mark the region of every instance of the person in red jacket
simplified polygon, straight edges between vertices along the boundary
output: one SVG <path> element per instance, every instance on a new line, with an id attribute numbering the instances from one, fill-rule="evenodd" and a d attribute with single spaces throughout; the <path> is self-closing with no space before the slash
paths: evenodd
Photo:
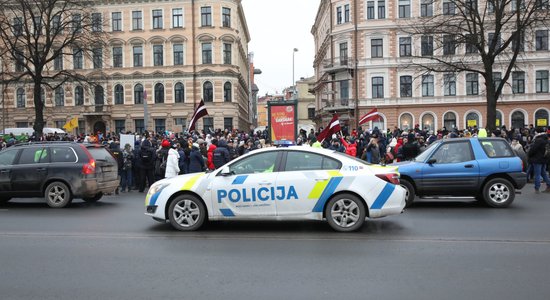
<path id="1" fill-rule="evenodd" d="M 345 139 L 341 137 L 340 139 L 346 150 L 346 154 L 347 154 L 353 157 L 356 157 L 357 151 L 357 144 L 353 138 L 352 138 L 350 143 L 348 143 Z"/>
<path id="2" fill-rule="evenodd" d="M 213 153 L 214 151 L 217 147 L 217 139 L 212 139 L 209 147 L 207 153 L 207 165 L 208 169 L 213 170 L 215 170 L 216 169 L 214 164 L 213 161 Z"/>
<path id="3" fill-rule="evenodd" d="M 400 162 L 402 159 L 402 157 L 398 156 L 398 152 L 399 150 L 403 145 L 403 138 L 401 137 L 400 136 L 397 140 L 397 142 L 393 149 L 394 158 L 395 157 L 397 162 Z"/>

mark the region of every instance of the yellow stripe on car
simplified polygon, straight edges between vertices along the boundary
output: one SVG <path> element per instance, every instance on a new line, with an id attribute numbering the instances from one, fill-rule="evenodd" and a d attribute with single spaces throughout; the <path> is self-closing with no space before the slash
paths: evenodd
<path id="1" fill-rule="evenodd" d="M 308 199 L 319 199 L 321 196 L 326 187 L 330 181 L 331 178 L 334 177 L 342 176 L 342 174 L 338 171 L 328 171 L 329 178 L 326 179 L 328 180 L 319 181 L 315 184 L 314 188 L 313 188 L 308 197 Z"/>
<path id="2" fill-rule="evenodd" d="M 204 173 L 200 173 L 194 176 L 193 176 L 186 182 L 185 183 L 181 189 L 182 190 L 191 190 L 198 180 L 199 179 L 206 174 Z"/>

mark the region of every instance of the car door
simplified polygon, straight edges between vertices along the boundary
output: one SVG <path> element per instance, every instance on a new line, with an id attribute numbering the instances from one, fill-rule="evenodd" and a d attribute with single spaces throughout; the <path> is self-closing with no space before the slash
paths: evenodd
<path id="1" fill-rule="evenodd" d="M 12 195 L 11 176 L 12 172 L 13 164 L 19 152 L 19 149 L 8 149 L 0 152 L 0 195 Z"/>
<path id="2" fill-rule="evenodd" d="M 282 216 L 303 215 L 311 213 L 325 191 L 328 193 L 331 187 L 335 185 L 333 177 L 341 167 L 341 163 L 337 160 L 320 154 L 303 151 L 292 151 L 288 150 L 282 161 L 284 166 L 277 180 L 277 187 L 283 189 L 286 195 L 281 201 L 276 201 L 277 209 L 277 215 Z"/>
<path id="3" fill-rule="evenodd" d="M 230 164 L 229 168 L 231 175 L 220 175 L 221 171 L 213 178 L 210 186 L 214 213 L 230 217 L 243 217 L 272 216 L 276 216 L 276 201 L 280 194 L 276 186 L 278 172 L 275 172 L 277 166 L 277 162 L 280 157 L 280 151 L 270 151 L 266 152 L 262 152 L 239 159 Z"/>
<path id="4" fill-rule="evenodd" d="M 39 146 L 37 147 L 30 147 L 22 149 L 18 159 L 12 170 L 11 182 L 13 191 L 22 195 L 36 195 L 41 193 L 44 181 L 46 180 L 48 173 L 48 166 L 50 155 L 47 148 Z"/>
<path id="5" fill-rule="evenodd" d="M 424 164 L 422 168 L 422 194 L 427 195 L 445 195 L 458 196 L 471 194 L 471 189 L 477 189 L 479 181 L 479 165 L 475 158 L 469 140 L 459 140 L 457 141 L 444 143 L 437 149 L 433 153 L 428 160 L 428 163 Z"/>

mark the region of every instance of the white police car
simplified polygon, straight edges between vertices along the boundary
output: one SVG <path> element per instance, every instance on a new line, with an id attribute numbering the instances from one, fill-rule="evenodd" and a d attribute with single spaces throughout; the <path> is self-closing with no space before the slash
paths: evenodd
<path id="1" fill-rule="evenodd" d="M 401 213 L 405 206 L 405 191 L 399 184 L 399 175 L 396 167 L 385 167 L 377 165 L 371 165 L 353 157 L 330 150 L 294 146 L 286 148 L 268 148 L 253 151 L 232 161 L 211 173 L 200 173 L 188 174 L 156 182 L 150 188 L 145 200 L 146 214 L 157 221 L 170 222 L 174 228 L 184 231 L 196 230 L 207 220 L 321 220 L 326 219 L 332 228 L 338 231 L 351 231 L 361 228 L 366 217 L 377 218 Z"/>

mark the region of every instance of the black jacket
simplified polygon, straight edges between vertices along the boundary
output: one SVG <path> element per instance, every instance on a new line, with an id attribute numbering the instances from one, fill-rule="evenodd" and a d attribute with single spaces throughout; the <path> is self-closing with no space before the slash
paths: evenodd
<path id="1" fill-rule="evenodd" d="M 191 152 L 190 153 L 189 158 L 188 173 L 193 173 L 202 172 L 205 170 L 205 166 L 204 159 L 200 152 L 198 148 L 194 147 L 193 147 Z"/>
<path id="2" fill-rule="evenodd" d="M 217 147 L 214 151 L 213 154 L 213 158 L 212 160 L 215 167 L 218 168 L 222 166 L 231 160 L 230 155 L 226 141 L 222 140 L 221 139 L 218 143 Z"/>
<path id="3" fill-rule="evenodd" d="M 546 146 L 548 143 L 548 139 L 547 134 L 541 134 L 537 136 L 536 137 L 533 143 L 530 148 L 528 153 L 529 161 L 530 163 L 539 164 L 546 164 L 547 160 L 544 156 L 546 148 Z"/>

